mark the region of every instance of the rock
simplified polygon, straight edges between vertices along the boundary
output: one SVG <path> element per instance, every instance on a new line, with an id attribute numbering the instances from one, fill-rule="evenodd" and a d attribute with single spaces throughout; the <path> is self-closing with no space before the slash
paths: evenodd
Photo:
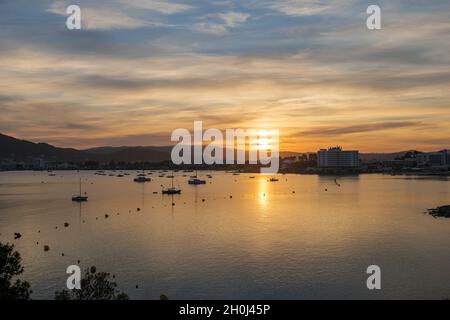
<path id="1" fill-rule="evenodd" d="M 50 250 L 50 247 L 47 245 L 44 246 L 44 251 L 46 252 Z"/>
<path id="2" fill-rule="evenodd" d="M 110 216 L 108 214 L 105 214 L 105 219 L 106 219 Z"/>
<path id="3" fill-rule="evenodd" d="M 428 213 L 434 217 L 443 217 L 450 218 L 450 205 L 446 205 L 431 209 L 428 209 Z"/>
<path id="4" fill-rule="evenodd" d="M 64 225 L 64 227 L 69 227 L 69 223 L 65 222 Z"/>

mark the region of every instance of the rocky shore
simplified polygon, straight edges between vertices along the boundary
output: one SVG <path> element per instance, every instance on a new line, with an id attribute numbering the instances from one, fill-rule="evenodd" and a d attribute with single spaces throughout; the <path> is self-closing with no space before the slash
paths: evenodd
<path id="1" fill-rule="evenodd" d="M 450 218 L 450 205 L 445 205 L 436 208 L 428 209 L 428 213 L 434 217 L 443 217 Z"/>

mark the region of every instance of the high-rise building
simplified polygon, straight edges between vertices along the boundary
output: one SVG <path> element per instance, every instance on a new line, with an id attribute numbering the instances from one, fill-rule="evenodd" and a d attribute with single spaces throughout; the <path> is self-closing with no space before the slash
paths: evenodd
<path id="1" fill-rule="evenodd" d="M 317 159 L 318 167 L 327 168 L 355 168 L 359 166 L 359 152 L 354 150 L 352 151 L 345 151 L 341 149 L 343 148 L 339 147 L 335 147 L 327 149 L 322 149 L 317 152 Z"/>

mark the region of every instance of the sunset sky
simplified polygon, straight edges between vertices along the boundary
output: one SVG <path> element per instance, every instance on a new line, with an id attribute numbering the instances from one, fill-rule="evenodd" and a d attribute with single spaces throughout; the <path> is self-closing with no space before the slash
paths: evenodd
<path id="1" fill-rule="evenodd" d="M 178 127 L 192 129 L 194 120 L 202 120 L 205 128 L 274 128 L 280 130 L 282 151 L 312 151 L 334 145 L 366 152 L 399 151 L 409 149 L 428 151 L 450 148 L 450 0 L 391 0 L 387 1 L 333 0 L 278 1 L 258 0 L 228 1 L 184 0 L 73 0 L 0 0 L 0 132 L 31 141 L 44 141 L 58 146 L 82 148 L 107 145 L 169 145 L 171 132 Z M 82 9 L 82 30 L 66 30 L 66 6 L 77 3 Z M 377 3 L 382 9 L 382 30 L 371 31 L 366 28 L 366 7 Z"/>

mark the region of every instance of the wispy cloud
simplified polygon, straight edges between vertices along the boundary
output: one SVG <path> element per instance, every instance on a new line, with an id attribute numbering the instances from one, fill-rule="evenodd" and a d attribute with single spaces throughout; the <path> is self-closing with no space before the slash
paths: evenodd
<path id="1" fill-rule="evenodd" d="M 301 135 L 307 136 L 311 136 L 318 135 L 323 137 L 327 136 L 331 136 L 362 133 L 380 131 L 410 127 L 414 126 L 415 127 L 421 125 L 421 122 L 401 121 L 395 122 L 371 123 L 339 127 L 334 126 L 332 127 L 320 127 L 298 133 Z"/>
<path id="2" fill-rule="evenodd" d="M 231 29 L 236 28 L 245 23 L 250 16 L 250 14 L 246 13 L 230 11 L 228 12 L 213 14 L 208 14 L 202 18 L 203 21 L 196 24 L 196 30 L 203 32 L 215 34 L 222 34 L 226 33 Z"/>
<path id="3" fill-rule="evenodd" d="M 305 16 L 317 14 L 322 12 L 330 8 L 329 2 L 330 1 L 312 0 L 306 0 L 302 1 L 294 0 L 281 0 L 277 1 L 263 1 L 263 5 L 267 5 L 270 9 L 275 10 L 287 15 L 292 16 Z"/>
<path id="4" fill-rule="evenodd" d="M 167 1 L 151 1 L 137 0 L 133 1 L 116 0 L 110 1 L 91 2 L 83 1 L 78 3 L 82 11 L 82 17 L 83 29 L 92 30 L 136 29 L 146 27 L 167 27 L 172 25 L 165 23 L 163 19 L 152 13 L 157 13 L 165 15 L 177 14 L 191 9 L 194 7 L 184 4 L 174 3 Z M 54 1 L 48 9 L 49 12 L 66 16 L 66 9 L 72 2 L 65 0 L 63 1 Z"/>

